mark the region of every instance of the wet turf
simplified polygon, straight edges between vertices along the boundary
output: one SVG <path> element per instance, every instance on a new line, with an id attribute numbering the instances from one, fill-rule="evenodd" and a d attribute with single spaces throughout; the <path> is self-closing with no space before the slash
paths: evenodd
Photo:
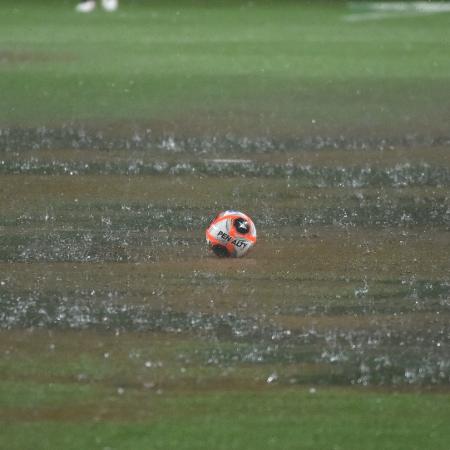
<path id="1" fill-rule="evenodd" d="M 162 150 L 40 150 L 2 151 L 0 283 L 0 353 L 0 418 L 5 425 L 4 442 L 13 442 L 11 449 L 27 448 L 28 442 L 41 442 L 37 448 L 181 448 L 284 448 L 361 448 L 411 448 L 412 436 L 418 449 L 432 440 L 434 448 L 446 448 L 449 376 L 449 165 L 446 146 L 406 147 L 388 150 L 316 150 L 247 152 L 245 160 L 218 148 L 211 156 L 188 149 L 175 153 Z M 214 257 L 205 246 L 203 231 L 214 213 L 232 205 L 249 212 L 258 225 L 259 241 L 252 254 L 240 260 L 224 260 Z"/>
<path id="2" fill-rule="evenodd" d="M 0 31 L 0 448 L 14 449 L 291 449 L 376 449 L 447 448 L 449 440 L 450 322 L 450 158 L 448 132 L 448 15 L 352 25 L 343 22 L 344 6 L 265 3 L 251 6 L 180 4 L 180 9 L 153 2 L 151 9 L 133 2 L 116 16 L 74 16 L 62 2 L 24 8 L 6 2 Z M 216 259 L 205 246 L 204 230 L 215 214 L 226 208 L 244 209 L 255 220 L 259 240 L 253 252 L 241 260 Z M 123 44 L 114 47 L 117 60 L 105 57 L 126 23 L 130 25 Z M 53 14 L 53 25 L 39 28 L 37 19 Z M 32 42 L 22 31 L 23 26 L 34 30 Z M 80 48 L 81 37 L 93 44 Z"/>
<path id="3" fill-rule="evenodd" d="M 9 151 L 4 152 L 2 186 L 2 305 L 0 309 L 2 328 L 93 329 L 106 332 L 157 332 L 190 335 L 203 349 L 194 359 L 198 368 L 207 365 L 237 369 L 241 364 L 286 365 L 287 375 L 279 375 L 279 383 L 395 384 L 448 385 L 449 374 L 447 337 L 449 284 L 448 274 L 449 180 L 447 159 L 437 167 L 433 162 L 442 147 L 421 151 L 412 149 L 408 165 L 393 165 L 406 150 L 396 151 L 397 157 L 376 160 L 379 150 L 360 151 L 339 168 L 340 177 L 336 177 L 336 168 L 326 164 L 343 151 L 329 149 L 324 160 L 315 153 L 315 164 L 304 166 L 298 163 L 308 155 L 299 151 L 293 164 L 291 156 L 274 151 L 243 162 L 222 162 L 227 155 L 216 149 L 213 170 L 195 152 L 183 151 L 178 158 L 181 174 L 168 169 L 156 174 L 112 170 L 109 160 L 101 151 L 90 151 L 89 157 L 98 161 L 88 174 L 78 174 L 70 165 L 82 162 L 84 152 L 61 152 L 60 163 L 67 175 L 31 171 L 27 160 L 38 166 L 53 153 L 23 152 L 18 171 L 7 164 L 18 157 Z M 241 260 L 218 260 L 205 247 L 203 231 L 214 213 L 230 205 L 249 211 L 258 225 L 260 240 L 253 254 Z M 355 173 L 371 174 L 378 171 L 386 175 L 362 185 Z M 128 151 L 114 151 L 113 158 L 119 166 L 127 163 Z M 304 363 L 313 368 L 313 375 L 290 369 Z M 308 184 L 303 174 L 295 174 L 296 163 L 308 173 Z M 173 164 L 163 160 L 163 153 L 156 151 L 160 166 Z M 433 181 L 415 166 L 419 160 Z M 392 175 L 405 167 L 411 172 Z M 342 176 L 352 181 L 342 184 Z M 151 150 L 144 155 L 151 161 Z M 223 164 L 230 170 L 219 171 Z"/>
<path id="4" fill-rule="evenodd" d="M 431 440 L 434 448 L 445 449 L 448 441 L 448 432 L 445 423 L 448 407 L 438 395 L 430 395 L 365 393 L 363 403 L 359 396 L 353 392 L 337 390 L 318 390 L 315 394 L 302 390 L 269 390 L 265 392 L 245 391 L 238 394 L 226 392 L 211 394 L 176 396 L 166 396 L 164 402 L 161 395 L 149 394 L 139 394 L 125 390 L 121 395 L 111 392 L 109 402 L 112 411 L 120 401 L 122 410 L 128 418 L 120 417 L 119 423 L 115 422 L 115 417 L 102 417 L 102 410 L 94 406 L 62 413 L 55 418 L 51 411 L 40 412 L 45 422 L 23 424 L 20 429 L 15 426 L 8 427 L 3 442 L 13 442 L 11 449 L 25 449 L 28 441 L 24 436 L 33 437 L 35 449 L 58 448 L 79 448 L 190 449 L 195 442 L 196 448 L 207 449 L 252 448 L 319 449 L 329 448 L 330 444 L 350 449 L 367 448 L 406 449 L 411 448 L 410 441 L 414 438 L 414 448 L 426 448 Z M 139 398 L 140 409 L 126 410 L 125 405 L 135 402 Z M 121 442 L 128 442 L 124 448 Z"/>

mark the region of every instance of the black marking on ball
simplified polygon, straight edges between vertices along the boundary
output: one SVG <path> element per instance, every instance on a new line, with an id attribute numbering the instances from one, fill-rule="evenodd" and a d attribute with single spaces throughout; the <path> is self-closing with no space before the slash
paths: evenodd
<path id="1" fill-rule="evenodd" d="M 212 246 L 212 250 L 215 255 L 219 257 L 229 257 L 230 255 L 229 251 L 228 250 L 225 246 L 217 244 Z"/>
<path id="2" fill-rule="evenodd" d="M 250 230 L 250 225 L 248 221 L 243 218 L 236 218 L 234 221 L 234 226 L 239 233 L 242 234 L 247 234 Z"/>

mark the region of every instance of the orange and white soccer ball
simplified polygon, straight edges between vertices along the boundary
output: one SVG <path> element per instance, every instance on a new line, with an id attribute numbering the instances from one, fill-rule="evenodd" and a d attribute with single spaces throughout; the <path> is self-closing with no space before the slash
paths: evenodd
<path id="1" fill-rule="evenodd" d="M 206 239 L 211 249 L 217 256 L 226 257 L 243 257 L 255 245 L 257 236 L 255 226 L 251 218 L 247 215 L 239 211 L 227 210 L 218 214 L 206 230 Z"/>

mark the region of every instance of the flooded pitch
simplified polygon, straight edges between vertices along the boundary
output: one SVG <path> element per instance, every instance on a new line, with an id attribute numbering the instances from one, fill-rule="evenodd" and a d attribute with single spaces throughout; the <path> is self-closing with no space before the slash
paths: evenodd
<path id="1" fill-rule="evenodd" d="M 130 149 L 87 147 L 81 142 L 56 149 L 47 141 L 26 150 L 5 146 L 0 158 L 0 222 L 0 348 L 3 381 L 27 374 L 46 379 L 45 365 L 76 383 L 101 378 L 121 389 L 131 385 L 146 389 L 210 389 L 216 387 L 308 384 L 449 386 L 450 376 L 450 280 L 449 263 L 450 241 L 450 161 L 448 143 L 435 143 L 411 145 L 388 143 L 362 147 L 345 143 L 300 149 L 288 144 L 241 141 L 242 146 L 182 143 L 167 138 L 148 148 L 135 138 Z M 253 216 L 259 233 L 259 243 L 249 256 L 238 260 L 219 259 L 209 253 L 204 241 L 204 230 L 218 210 L 238 208 Z"/>

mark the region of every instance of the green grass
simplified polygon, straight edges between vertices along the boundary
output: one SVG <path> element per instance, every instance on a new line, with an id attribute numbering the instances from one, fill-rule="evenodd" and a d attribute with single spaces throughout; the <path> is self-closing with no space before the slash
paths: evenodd
<path id="1" fill-rule="evenodd" d="M 58 383 L 50 383 L 14 382 L 2 381 L 0 388 L 0 407 L 3 411 L 9 408 L 24 408 L 31 416 L 32 412 L 47 407 L 67 407 L 68 404 L 72 405 L 81 403 L 90 402 L 99 397 L 95 389 L 89 385 L 72 387 L 70 384 Z M 22 375 L 18 373 L 18 378 Z"/>
<path id="2" fill-rule="evenodd" d="M 320 367 L 271 363 L 206 365 L 201 363 L 200 352 L 215 344 L 189 335 L 175 336 L 165 333 L 105 333 L 89 331 L 20 331 L 2 332 L 0 350 L 4 356 L 0 364 L 0 448 L 11 450 L 35 449 L 40 450 L 79 449 L 194 449 L 311 449 L 342 448 L 397 449 L 426 448 L 445 449 L 449 438 L 447 423 L 450 417 L 447 390 L 421 391 L 404 388 L 337 388 L 316 383 L 288 386 L 284 380 L 290 372 L 320 372 Z M 273 371 L 281 375 L 278 381 L 268 385 L 266 379 Z"/>
<path id="3" fill-rule="evenodd" d="M 144 413 L 139 420 L 130 420 L 126 417 L 95 421 L 96 407 L 88 409 L 74 421 L 70 421 L 63 415 L 53 420 L 39 420 L 39 409 L 35 415 L 30 410 L 29 420 L 19 425 L 9 424 L 4 425 L 0 437 L 0 447 L 15 450 L 32 448 L 38 450 L 68 449 L 89 450 L 110 448 L 116 450 L 221 449 L 327 449 L 331 448 L 354 449 L 421 449 L 425 448 L 446 449 L 450 436 L 447 425 L 450 415 L 447 397 L 441 397 L 434 394 L 395 394 L 333 389 L 319 390 L 312 394 L 306 390 L 281 390 L 268 388 L 261 392 L 218 393 L 177 396 L 163 395 L 141 397 L 140 411 Z M 116 402 L 127 403 L 127 392 Z M 70 419 L 70 406 L 67 410 Z"/>
<path id="4" fill-rule="evenodd" d="M 349 12 L 344 3 L 256 2 L 252 5 L 236 2 L 179 2 L 126 3 L 118 14 L 110 15 L 98 12 L 89 16 L 75 15 L 69 2 L 20 3 L 2 2 L 0 18 L 0 109 L 1 125 L 59 125 L 70 122 L 96 124 L 121 122 L 121 127 L 150 127 L 158 133 L 171 131 L 192 134 L 223 134 L 229 131 L 247 135 L 288 135 L 327 133 L 331 134 L 399 136 L 409 132 L 424 135 L 447 134 L 449 121 L 450 61 L 448 57 L 450 14 L 412 17 L 360 23 L 347 23 L 343 19 Z"/>

